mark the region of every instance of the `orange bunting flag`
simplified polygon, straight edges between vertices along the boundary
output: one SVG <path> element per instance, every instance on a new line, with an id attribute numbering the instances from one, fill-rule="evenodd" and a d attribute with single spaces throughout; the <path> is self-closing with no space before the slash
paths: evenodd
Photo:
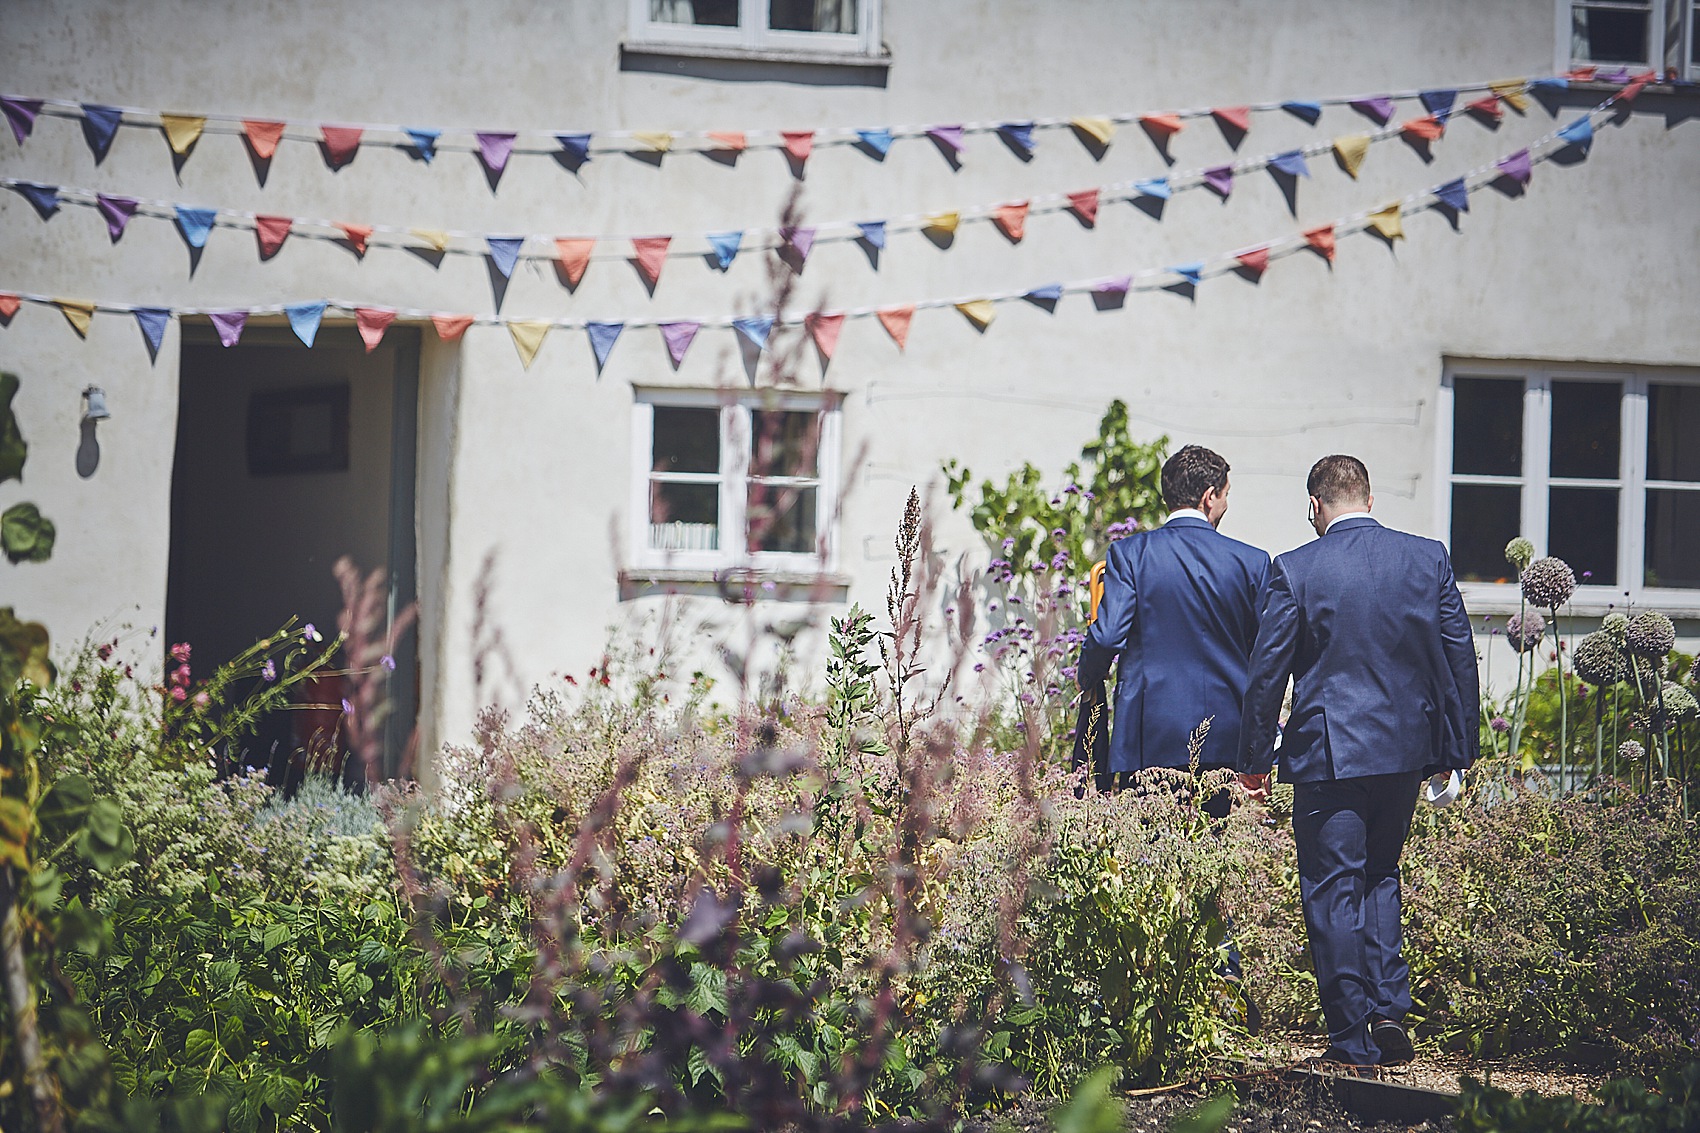
<path id="1" fill-rule="evenodd" d="M 323 144 L 333 169 L 338 169 L 352 161 L 356 155 L 363 133 L 362 128 L 324 125 L 320 127 Z"/>
<path id="2" fill-rule="evenodd" d="M 814 137 L 814 131 L 783 131 L 781 135 L 784 140 L 784 149 L 789 156 L 800 163 L 805 161 L 811 156 Z"/>
<path id="3" fill-rule="evenodd" d="M 1099 205 L 1099 190 L 1095 188 L 1068 194 L 1069 206 L 1087 227 L 1094 227 Z"/>
<path id="4" fill-rule="evenodd" d="M 362 257 L 366 254 L 368 241 L 373 232 L 373 227 L 366 225 L 354 225 L 339 222 L 336 226 L 345 233 L 347 240 L 358 257 Z"/>
<path id="5" fill-rule="evenodd" d="M 1337 137 L 1333 141 L 1333 149 L 1345 171 L 1352 177 L 1356 179 L 1371 143 L 1371 135 L 1360 134 Z"/>
<path id="6" fill-rule="evenodd" d="M 21 298 L 15 294 L 5 293 L 0 295 L 0 320 L 9 322 L 21 307 Z"/>
<path id="7" fill-rule="evenodd" d="M 184 156 L 202 134 L 206 123 L 206 117 L 162 113 L 159 117 L 169 145 L 175 155 Z"/>
<path id="8" fill-rule="evenodd" d="M 993 218 L 995 223 L 1011 242 L 1018 243 L 1024 238 L 1025 222 L 1029 209 L 1029 203 L 1025 201 L 1000 206 L 995 212 Z"/>
<path id="9" fill-rule="evenodd" d="M 1212 110 L 1212 115 L 1221 123 L 1243 133 L 1249 132 L 1250 124 L 1250 106 L 1237 106 L 1236 107 L 1216 108 Z"/>
<path id="10" fill-rule="evenodd" d="M 1270 256 L 1269 249 L 1265 247 L 1261 247 L 1236 255 L 1236 260 L 1244 267 L 1256 275 L 1261 276 L 1267 268 Z"/>
<path id="11" fill-rule="evenodd" d="M 747 145 L 746 135 L 742 132 L 709 132 L 707 137 L 718 144 L 716 148 L 736 152 L 741 152 L 745 150 Z"/>
<path id="12" fill-rule="evenodd" d="M 557 260 L 567 277 L 570 286 L 576 287 L 583 278 L 596 242 L 593 238 L 561 238 L 556 240 L 557 250 Z"/>
<path id="13" fill-rule="evenodd" d="M 1146 129 L 1157 135 L 1162 139 L 1166 139 L 1182 131 L 1184 124 L 1178 116 L 1173 114 L 1151 114 L 1142 116 L 1140 120 Z"/>
<path id="14" fill-rule="evenodd" d="M 1497 121 L 1502 119 L 1504 113 L 1498 94 L 1489 94 L 1478 100 L 1468 103 L 1465 107 L 1466 111 Z"/>
<path id="15" fill-rule="evenodd" d="M 822 357 L 827 360 L 831 360 L 836 347 L 845 317 L 841 312 L 831 314 L 816 312 L 807 315 L 804 321 Z"/>
<path id="16" fill-rule="evenodd" d="M 262 215 L 255 218 L 255 231 L 261 259 L 269 259 L 276 254 L 292 230 L 293 221 L 291 217 Z"/>
<path id="17" fill-rule="evenodd" d="M 365 345 L 367 354 L 371 352 L 380 344 L 386 330 L 396 317 L 396 311 L 375 308 L 357 307 L 355 312 L 358 332 Z"/>
<path id="18" fill-rule="evenodd" d="M 62 312 L 79 337 L 86 338 L 95 308 L 94 303 L 65 299 L 56 299 L 52 301 Z"/>
<path id="19" fill-rule="evenodd" d="M 459 339 L 473 322 L 473 315 L 459 315 L 437 314 L 432 316 L 432 320 L 441 341 L 454 341 Z"/>
<path id="20" fill-rule="evenodd" d="M 1488 83 L 1489 88 L 1516 111 L 1521 114 L 1528 110 L 1529 101 L 1525 92 L 1527 85 L 1527 78 L 1517 78 Z"/>
<path id="21" fill-rule="evenodd" d="M 1308 245 L 1317 251 L 1328 261 L 1332 263 L 1335 257 L 1336 245 L 1336 238 L 1333 224 L 1327 224 L 1304 232 L 1303 235 Z"/>
<path id="22" fill-rule="evenodd" d="M 285 123 L 272 121 L 244 120 L 242 124 L 244 135 L 255 156 L 262 160 L 270 160 L 274 155 L 285 128 Z"/>
<path id="23" fill-rule="evenodd" d="M 877 317 L 901 351 L 905 349 L 913 317 L 916 309 L 914 305 L 908 305 L 879 309 L 876 313 Z"/>
<path id="24" fill-rule="evenodd" d="M 990 299 L 977 299 L 954 304 L 956 308 L 979 330 L 983 332 L 995 318 L 996 312 L 995 304 Z"/>
<path id="25" fill-rule="evenodd" d="M 1404 135 L 1424 141 L 1435 141 L 1443 136 L 1445 125 L 1433 114 L 1414 119 L 1401 123 L 1400 130 Z"/>
<path id="26" fill-rule="evenodd" d="M 652 237 L 633 238 L 631 242 L 635 252 L 635 259 L 640 272 L 651 287 L 655 286 L 663 268 L 671 236 Z"/>

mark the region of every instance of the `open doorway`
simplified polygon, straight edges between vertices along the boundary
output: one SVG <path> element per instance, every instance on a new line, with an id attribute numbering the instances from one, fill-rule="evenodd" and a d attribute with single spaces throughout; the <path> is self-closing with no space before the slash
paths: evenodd
<path id="1" fill-rule="evenodd" d="M 352 329 L 324 327 L 309 351 L 284 327 L 250 327 L 237 347 L 224 348 L 212 334 L 185 327 L 172 493 L 166 641 L 190 643 L 199 675 L 277 630 L 292 615 L 318 626 L 331 641 L 342 604 L 332 565 L 345 554 L 365 573 L 381 567 L 389 571 L 388 615 L 391 620 L 415 598 L 415 475 L 419 337 L 416 331 L 395 326 L 370 354 Z M 224 756 L 233 766 L 266 767 L 273 782 L 288 787 L 303 773 L 309 746 L 337 743 L 341 694 L 333 679 L 311 691 L 310 701 L 330 707 L 275 713 Z M 417 636 L 409 631 L 397 645 L 389 690 L 393 709 L 385 724 L 383 771 L 387 778 L 398 773 L 418 714 Z"/>

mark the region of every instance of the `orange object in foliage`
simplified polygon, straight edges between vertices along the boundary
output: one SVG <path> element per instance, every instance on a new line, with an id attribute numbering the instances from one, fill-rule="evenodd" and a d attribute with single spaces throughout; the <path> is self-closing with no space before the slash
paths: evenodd
<path id="1" fill-rule="evenodd" d="M 1106 562 L 1101 560 L 1092 566 L 1088 583 L 1090 602 L 1089 623 L 1095 622 L 1104 592 L 1104 574 L 1106 567 Z"/>

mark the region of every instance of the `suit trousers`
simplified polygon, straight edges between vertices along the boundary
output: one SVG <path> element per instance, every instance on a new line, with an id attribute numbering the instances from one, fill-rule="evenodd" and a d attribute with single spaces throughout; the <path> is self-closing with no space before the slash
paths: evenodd
<path id="1" fill-rule="evenodd" d="M 1293 827 L 1298 856 L 1302 902 L 1321 1004 L 1332 1047 L 1348 1060 L 1367 1065 L 1379 1059 L 1366 1025 L 1373 1016 L 1401 1021 L 1411 1007 L 1409 969 L 1401 954 L 1399 858 L 1412 821 L 1422 775 L 1415 772 L 1295 783 Z"/>

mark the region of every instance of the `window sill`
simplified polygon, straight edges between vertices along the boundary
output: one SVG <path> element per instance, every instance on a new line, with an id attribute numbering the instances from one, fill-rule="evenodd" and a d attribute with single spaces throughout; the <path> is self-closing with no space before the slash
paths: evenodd
<path id="1" fill-rule="evenodd" d="M 678 58 L 720 60 L 744 62 L 837 67 L 886 71 L 892 64 L 888 50 L 876 55 L 829 51 L 805 51 L 789 49 L 745 48 L 658 42 L 628 41 L 621 44 L 622 58 L 655 59 Z"/>
<path id="2" fill-rule="evenodd" d="M 1519 592 L 1515 587 L 1460 583 L 1460 589 L 1466 609 L 1472 617 L 1515 615 L 1523 609 Z M 1654 592 L 1644 592 L 1635 602 L 1635 610 L 1655 610 L 1665 613 L 1679 623 L 1700 620 L 1700 606 L 1689 591 L 1664 600 Z M 1576 599 L 1560 609 L 1561 618 L 1601 618 L 1612 612 L 1624 612 L 1626 600 L 1619 594 L 1612 598 L 1588 596 Z M 1550 611 L 1538 610 L 1544 616 L 1550 616 Z"/>
<path id="3" fill-rule="evenodd" d="M 619 586 L 622 600 L 648 596 L 686 594 L 716 597 L 728 602 L 746 604 L 756 601 L 842 601 L 852 581 L 848 575 L 824 570 L 739 568 L 712 569 L 665 567 L 626 567 L 619 573 Z"/>

